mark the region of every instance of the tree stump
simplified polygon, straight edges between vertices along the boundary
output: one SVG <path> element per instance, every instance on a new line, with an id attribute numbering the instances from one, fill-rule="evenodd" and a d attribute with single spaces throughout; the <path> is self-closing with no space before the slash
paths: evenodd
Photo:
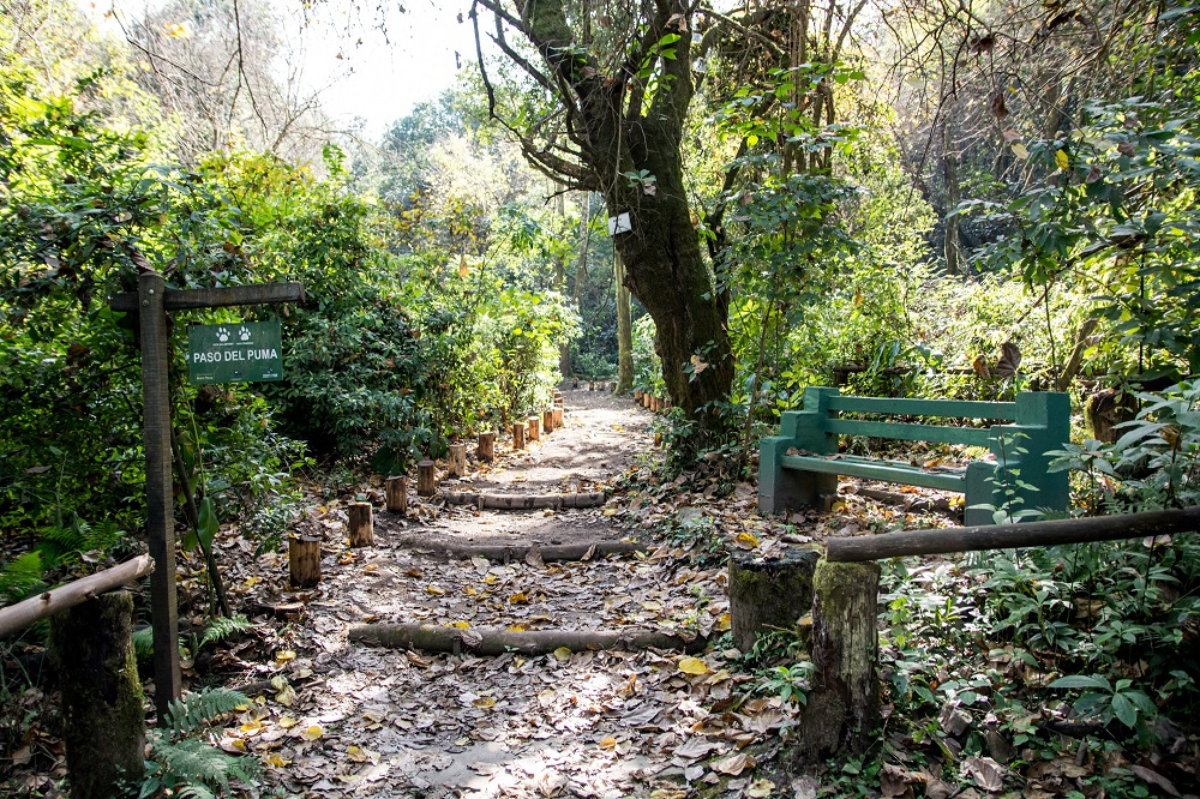
<path id="1" fill-rule="evenodd" d="M 801 721 L 797 759 L 800 764 L 821 762 L 834 755 L 843 756 L 863 752 L 870 742 L 869 735 L 881 722 L 876 667 L 878 652 L 877 632 L 879 567 L 876 563 L 834 563 L 821 558 L 813 575 L 813 630 L 812 659 L 816 673 Z"/>
<path id="2" fill-rule="evenodd" d="M 560 429 L 563 425 L 564 410 L 561 406 L 555 408 L 553 411 L 553 421 L 555 429 Z"/>
<path id="3" fill-rule="evenodd" d="M 50 644 L 60 683 L 64 721 L 63 730 L 72 797 L 80 799 L 106 799 L 120 795 L 116 783 L 121 777 L 139 779 L 144 769 L 144 731 L 143 696 L 131 634 L 133 600 L 127 591 L 103 594 L 53 617 Z"/>
<path id="4" fill-rule="evenodd" d="M 813 595 L 813 573 L 820 555 L 816 549 L 801 547 L 788 548 L 782 559 L 766 561 L 757 558 L 753 551 L 737 550 L 731 554 L 729 562 L 729 587 L 731 626 L 734 645 L 744 652 L 750 652 L 759 636 L 775 629 L 796 631 L 798 620 L 812 611 Z"/>
<path id="5" fill-rule="evenodd" d="M 476 455 L 479 461 L 485 463 L 490 463 L 494 461 L 494 447 L 496 436 L 496 432 L 483 432 L 479 434 L 478 439 Z"/>
<path id="6" fill-rule="evenodd" d="M 540 421 L 538 417 L 534 416 L 527 419 L 527 439 L 532 442 L 540 440 Z"/>
<path id="7" fill-rule="evenodd" d="M 580 385 L 580 381 L 576 376 L 572 381 L 572 388 L 574 389 L 578 389 Z"/>
<path id="8" fill-rule="evenodd" d="M 633 397 L 634 401 L 640 403 L 642 398 L 643 392 L 640 390 L 633 390 Z"/>
<path id="9" fill-rule="evenodd" d="M 352 547 L 365 547 L 374 545 L 372 504 L 365 502 L 355 502 L 348 507 L 349 519 L 348 525 L 350 545 Z"/>
<path id="10" fill-rule="evenodd" d="M 516 450 L 523 450 L 525 447 L 525 441 L 526 425 L 523 423 L 517 423 L 512 426 L 513 448 Z"/>
<path id="11" fill-rule="evenodd" d="M 542 426 L 547 435 L 556 429 L 554 422 L 554 413 L 552 409 L 543 410 L 542 419 Z"/>
<path id="12" fill-rule="evenodd" d="M 306 588 L 316 586 L 321 581 L 320 551 L 321 538 L 309 536 L 297 537 L 293 536 L 289 540 L 289 568 L 291 585 L 298 588 Z"/>
<path id="13" fill-rule="evenodd" d="M 435 495 L 437 488 L 437 484 L 434 461 L 426 459 L 419 462 L 418 466 L 417 489 L 418 495 L 427 497 Z"/>
<path id="14" fill-rule="evenodd" d="M 387 511 L 403 514 L 407 511 L 407 503 L 408 479 L 404 476 L 394 476 L 388 478 L 386 482 L 386 507 Z"/>
<path id="15" fill-rule="evenodd" d="M 462 444 L 451 444 L 448 449 L 448 464 L 450 473 L 457 477 L 462 477 L 467 474 L 466 453 L 466 446 Z"/>
<path id="16" fill-rule="evenodd" d="M 589 381 L 588 388 L 589 391 L 594 391 L 595 389 L 595 382 L 593 381 Z"/>

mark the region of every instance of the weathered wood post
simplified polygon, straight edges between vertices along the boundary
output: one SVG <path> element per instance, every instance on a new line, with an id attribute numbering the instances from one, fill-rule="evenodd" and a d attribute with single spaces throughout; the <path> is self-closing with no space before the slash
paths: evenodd
<path id="1" fill-rule="evenodd" d="M 551 433 L 555 430 L 554 418 L 554 414 L 552 409 L 543 410 L 542 419 L 542 424 L 543 428 L 547 434 Z"/>
<path id="2" fill-rule="evenodd" d="M 663 436 L 661 432 L 656 432 L 654 435 L 654 448 L 662 448 Z"/>
<path id="3" fill-rule="evenodd" d="M 168 372 L 168 340 L 164 299 L 165 285 L 162 275 L 153 272 L 139 275 L 138 294 L 143 396 L 144 446 L 146 469 L 147 530 L 150 553 L 157 565 L 151 576 L 151 605 L 154 649 L 155 705 L 161 724 L 172 701 L 180 696 L 181 678 L 178 654 L 178 621 L 173 514 L 173 488 L 171 470 L 171 429 Z"/>
<path id="4" fill-rule="evenodd" d="M 451 444 L 448 449 L 448 465 L 450 473 L 457 477 L 462 477 L 467 474 L 466 451 L 466 446 L 462 444 Z"/>
<path id="5" fill-rule="evenodd" d="M 554 408 L 553 413 L 553 422 L 555 429 L 560 429 L 563 425 L 564 408 L 560 406 Z"/>
<path id="6" fill-rule="evenodd" d="M 735 550 L 729 558 L 729 590 L 732 637 L 735 647 L 749 653 L 760 635 L 776 630 L 796 631 L 798 619 L 811 612 L 813 604 L 813 576 L 820 554 L 815 548 L 791 547 L 777 560 L 762 560 L 753 551 Z"/>
<path id="7" fill-rule="evenodd" d="M 306 588 L 315 586 L 321 581 L 321 575 L 320 557 L 321 551 L 321 539 L 313 536 L 293 536 L 289 537 L 289 572 L 291 585 L 298 588 Z"/>
<path id="8" fill-rule="evenodd" d="M 350 547 L 365 547 L 374 545 L 373 526 L 373 512 L 372 505 L 367 502 L 354 502 L 348 508 L 348 515 L 349 519 L 348 526 Z"/>
<path id="9" fill-rule="evenodd" d="M 408 479 L 404 476 L 393 476 L 386 479 L 386 509 L 390 512 L 403 514 L 407 511 L 408 499 L 407 495 L 408 489 Z"/>
<path id="10" fill-rule="evenodd" d="M 870 734 L 881 722 L 877 675 L 878 643 L 877 631 L 879 567 L 876 563 L 836 563 L 823 558 L 817 563 L 813 577 L 813 630 L 812 659 L 816 672 L 801 721 L 797 759 L 800 763 L 822 762 L 830 756 L 860 753 L 868 746 Z"/>
<path id="11" fill-rule="evenodd" d="M 532 442 L 540 440 L 540 430 L 539 432 L 540 421 L 537 416 L 532 416 L 527 419 L 527 439 Z"/>
<path id="12" fill-rule="evenodd" d="M 496 432 L 481 432 L 478 437 L 476 456 L 480 462 L 486 463 L 490 463 L 494 461 L 494 447 L 496 436 Z"/>
<path id="13" fill-rule="evenodd" d="M 418 495 L 426 497 L 435 495 L 437 488 L 437 483 L 435 471 L 435 465 L 433 461 L 428 459 L 418 462 L 417 491 Z"/>
<path id="14" fill-rule="evenodd" d="M 512 428 L 513 447 L 516 451 L 525 449 L 525 441 L 526 425 L 522 421 L 514 424 Z"/>
<path id="15" fill-rule="evenodd" d="M 108 799 L 119 794 L 117 783 L 120 778 L 139 779 L 144 769 L 144 733 L 143 696 L 131 634 L 133 599 L 127 591 L 102 594 L 54 617 L 51 630 L 51 652 L 58 674 L 62 695 L 64 740 L 72 797 L 79 799 Z"/>

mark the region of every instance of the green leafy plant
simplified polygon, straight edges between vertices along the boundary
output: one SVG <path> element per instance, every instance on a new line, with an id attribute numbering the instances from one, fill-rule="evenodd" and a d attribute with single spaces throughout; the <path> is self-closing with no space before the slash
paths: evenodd
<path id="1" fill-rule="evenodd" d="M 252 704 L 243 694 L 223 688 L 209 687 L 171 703 L 164 728 L 148 731 L 149 756 L 146 771 L 137 794 L 138 799 L 163 795 L 174 795 L 199 799 L 210 799 L 231 793 L 235 784 L 255 792 L 255 786 L 261 776 L 261 770 L 253 759 L 224 753 L 205 738 L 210 726 L 225 715 Z"/>

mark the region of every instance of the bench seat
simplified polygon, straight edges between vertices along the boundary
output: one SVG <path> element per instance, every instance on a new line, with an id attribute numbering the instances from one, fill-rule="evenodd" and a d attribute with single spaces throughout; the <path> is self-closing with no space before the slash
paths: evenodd
<path id="1" fill-rule="evenodd" d="M 855 456 L 820 456 L 786 455 L 781 458 L 782 466 L 787 469 L 861 478 L 923 487 L 961 493 L 966 493 L 966 468 L 924 468 L 901 461 L 880 460 Z"/>

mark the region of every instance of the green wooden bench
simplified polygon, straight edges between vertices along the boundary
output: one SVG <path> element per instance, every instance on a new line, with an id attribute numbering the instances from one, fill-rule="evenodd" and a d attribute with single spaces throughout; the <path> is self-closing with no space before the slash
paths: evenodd
<path id="1" fill-rule="evenodd" d="M 819 503 L 822 497 L 836 496 L 838 475 L 938 489 L 966 494 L 965 525 L 992 524 L 992 512 L 977 505 L 1003 506 L 1011 490 L 1025 501 L 1012 506 L 1014 512 L 1037 508 L 1067 511 L 1069 500 L 1067 473 L 1049 473 L 1047 452 L 1059 449 L 1069 440 L 1070 406 L 1068 395 L 1057 392 L 1021 392 L 1015 402 L 999 402 L 874 398 L 841 396 L 837 388 L 807 388 L 802 410 L 782 413 L 780 436 L 762 439 L 760 451 L 758 505 L 762 512 L 779 512 Z M 989 447 L 996 461 L 973 461 L 964 469 L 919 467 L 908 463 L 838 454 L 838 435 Z M 988 420 L 998 423 L 986 428 L 839 418 L 839 413 Z"/>

